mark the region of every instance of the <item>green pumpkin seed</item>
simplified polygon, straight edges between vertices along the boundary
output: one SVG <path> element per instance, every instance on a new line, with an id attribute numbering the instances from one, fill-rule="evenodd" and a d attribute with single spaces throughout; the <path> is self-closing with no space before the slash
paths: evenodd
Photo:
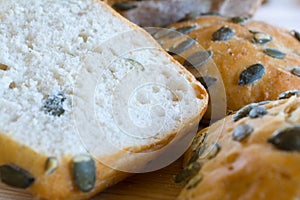
<path id="1" fill-rule="evenodd" d="M 297 67 L 293 68 L 291 72 L 292 72 L 292 74 L 297 76 L 300 77 L 300 67 Z"/>
<path id="2" fill-rule="evenodd" d="M 300 90 L 290 90 L 285 92 L 284 92 L 279 95 L 278 98 L 279 100 L 291 98 L 289 97 L 293 96 L 299 96 L 300 94 Z"/>
<path id="3" fill-rule="evenodd" d="M 274 133 L 274 134 L 270 139 L 269 137 L 268 142 L 275 146 L 277 148 L 281 150 L 290 151 L 300 151 L 300 126 L 296 126 L 292 127 L 289 127 L 278 131 Z"/>
<path id="4" fill-rule="evenodd" d="M 211 159 L 217 156 L 217 155 L 221 149 L 221 145 L 217 142 L 215 142 L 212 146 L 212 148 L 210 148 L 208 153 L 205 157 L 207 159 Z"/>
<path id="5" fill-rule="evenodd" d="M 259 44 L 265 44 L 271 41 L 272 41 L 272 37 L 269 35 L 265 33 L 257 32 L 258 33 L 254 33 L 253 40 L 255 42 Z"/>
<path id="6" fill-rule="evenodd" d="M 167 48 L 168 53 L 172 55 L 179 54 L 185 51 L 191 47 L 193 44 L 194 46 L 195 41 L 194 39 L 186 38 L 185 40 L 180 43 L 176 45 L 176 44 L 171 47 L 168 50 Z"/>
<path id="7" fill-rule="evenodd" d="M 175 31 L 179 32 L 183 34 L 188 34 L 194 30 L 195 30 L 197 26 L 195 25 L 191 25 L 193 26 L 188 26 L 177 28 Z"/>
<path id="8" fill-rule="evenodd" d="M 57 158 L 53 157 L 49 157 L 46 162 L 45 167 L 45 171 L 47 175 L 49 175 L 53 173 L 58 167 L 58 162 Z"/>
<path id="9" fill-rule="evenodd" d="M 81 156 L 76 156 L 73 160 L 72 167 L 72 171 L 73 177 L 75 184 L 79 190 L 83 192 L 87 192 L 91 191 L 94 187 L 96 180 L 96 169 L 94 160 L 89 156 L 85 155 L 79 155 Z"/>
<path id="10" fill-rule="evenodd" d="M 294 30 L 293 33 L 294 31 L 294 35 L 297 40 L 300 41 L 300 33 L 298 31 Z"/>
<path id="11" fill-rule="evenodd" d="M 33 176 L 30 173 L 23 169 L 15 165 L 2 165 L 4 166 L 0 166 L 0 180 L 4 183 L 12 187 L 18 188 L 25 189 L 29 187 L 33 184 L 35 180 Z"/>
<path id="12" fill-rule="evenodd" d="M 190 164 L 196 162 L 199 158 L 205 151 L 207 147 L 207 146 L 204 142 L 203 144 L 199 146 L 196 150 L 194 150 L 191 156 L 189 162 L 188 160 L 188 164 Z"/>
<path id="13" fill-rule="evenodd" d="M 255 83 L 258 80 L 263 77 L 265 71 L 265 67 L 263 65 L 259 64 L 254 64 L 249 67 L 242 72 L 239 77 L 238 85 L 247 85 Z"/>
<path id="14" fill-rule="evenodd" d="M 241 125 L 236 128 L 235 129 L 232 134 L 232 136 L 233 140 L 237 141 L 241 141 L 245 139 L 254 131 L 253 127 L 247 124 L 243 124 Z"/>
<path id="15" fill-rule="evenodd" d="M 247 22 L 248 20 L 249 22 L 249 17 L 241 17 L 237 16 L 239 17 L 233 17 L 231 18 L 231 22 L 238 24 L 243 24 Z"/>
<path id="16" fill-rule="evenodd" d="M 190 180 L 186 186 L 186 189 L 189 190 L 196 187 L 203 179 L 203 175 L 202 173 L 198 173 L 195 177 Z"/>
<path id="17" fill-rule="evenodd" d="M 243 118 L 247 117 L 252 109 L 258 106 L 256 103 L 252 103 L 252 104 L 247 105 L 243 107 L 239 110 L 233 115 L 233 119 L 235 122 Z"/>
<path id="18" fill-rule="evenodd" d="M 264 50 L 264 53 L 269 56 L 277 59 L 283 59 L 286 55 L 286 54 L 276 49 L 268 48 Z"/>
<path id="19" fill-rule="evenodd" d="M 4 64 L 1 64 L 0 62 L 0 70 L 6 71 L 8 68 L 8 66 Z"/>
<path id="20" fill-rule="evenodd" d="M 125 58 L 124 61 L 128 63 L 130 66 L 131 71 L 132 69 L 136 69 L 139 70 L 144 71 L 145 69 L 143 65 L 137 61 L 129 58 Z"/>
<path id="21" fill-rule="evenodd" d="M 249 113 L 249 117 L 252 118 L 258 118 L 262 117 L 268 113 L 267 109 L 264 107 L 259 106 L 257 107 L 256 107 L 252 109 L 251 110 Z"/>
<path id="22" fill-rule="evenodd" d="M 206 132 L 199 135 L 196 136 L 193 141 L 191 145 L 191 148 L 193 151 L 197 149 L 203 144 L 207 137 L 207 133 Z"/>
<path id="23" fill-rule="evenodd" d="M 179 183 L 186 182 L 188 181 L 196 175 L 197 175 L 197 174 L 200 170 L 202 166 L 202 164 L 198 162 L 194 162 L 187 166 L 179 173 L 175 176 L 175 183 Z"/>
<path id="24" fill-rule="evenodd" d="M 184 61 L 183 66 L 187 67 L 191 67 L 198 68 L 202 66 L 206 63 L 212 58 L 214 52 L 210 51 L 201 50 L 201 51 L 196 52 L 189 56 L 188 56 L 186 60 Z"/>
<path id="25" fill-rule="evenodd" d="M 63 104 L 66 99 L 65 95 L 61 92 L 58 92 L 58 93 L 54 95 L 50 95 L 44 102 L 43 108 L 44 112 L 54 116 L 60 117 L 65 111 L 63 107 Z"/>
<path id="26" fill-rule="evenodd" d="M 223 26 L 212 34 L 212 40 L 215 41 L 226 41 L 230 39 L 234 36 L 235 32 L 234 30 L 228 27 L 224 26 Z"/>
<path id="27" fill-rule="evenodd" d="M 116 2 L 118 3 L 114 3 L 112 6 L 112 8 L 116 9 L 115 10 L 120 12 L 121 11 L 126 11 L 136 8 L 137 6 L 127 2 Z"/>
<path id="28" fill-rule="evenodd" d="M 213 77 L 203 76 L 205 77 L 201 77 L 195 78 L 207 89 L 217 82 L 217 79 Z"/>
<path id="29" fill-rule="evenodd" d="M 201 14 L 201 13 L 194 11 L 196 12 L 192 12 L 187 14 L 181 19 L 176 22 L 183 22 L 193 20 L 200 16 Z"/>
<path id="30" fill-rule="evenodd" d="M 200 16 L 205 16 L 209 15 L 214 16 L 221 16 L 221 14 L 217 12 L 205 12 L 200 14 L 202 15 Z"/>

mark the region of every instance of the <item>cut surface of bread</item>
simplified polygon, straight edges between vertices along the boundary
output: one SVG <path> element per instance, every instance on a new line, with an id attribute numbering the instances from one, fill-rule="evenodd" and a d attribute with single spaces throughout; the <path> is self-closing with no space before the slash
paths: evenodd
<path id="1" fill-rule="evenodd" d="M 144 161 L 139 161 L 134 157 L 127 159 L 126 155 L 132 153 L 155 151 L 171 143 L 178 133 L 182 137 L 196 127 L 207 106 L 208 97 L 201 84 L 186 70 L 163 51 L 147 33 L 121 17 L 104 3 L 94 0 L 20 0 L 16 1 L 0 1 L 0 81 L 1 85 L 0 92 L 0 176 L 2 181 L 12 186 L 19 187 L 13 179 L 21 175 L 22 188 L 27 189 L 37 196 L 48 199 L 80 199 L 89 197 L 124 178 L 128 175 L 111 168 L 126 169 L 135 162 L 138 170 L 145 162 L 155 158 L 155 154 L 151 155 L 143 154 Z M 97 158 L 102 158 L 114 164 L 109 167 L 99 162 Z M 7 171 L 13 175 L 8 178 Z"/>

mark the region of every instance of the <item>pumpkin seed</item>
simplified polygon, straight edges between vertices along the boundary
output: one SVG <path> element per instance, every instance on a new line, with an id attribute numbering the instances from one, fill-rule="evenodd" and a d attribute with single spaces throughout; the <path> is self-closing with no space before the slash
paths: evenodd
<path id="1" fill-rule="evenodd" d="M 191 156 L 189 162 L 188 160 L 188 164 L 190 164 L 197 161 L 201 155 L 205 152 L 206 148 L 207 145 L 204 143 L 203 144 L 199 146 L 196 150 L 194 150 Z"/>
<path id="2" fill-rule="evenodd" d="M 72 168 L 72 172 L 74 181 L 78 189 L 83 192 L 87 192 L 91 191 L 94 187 L 96 179 L 96 169 L 94 160 L 89 156 L 85 155 L 79 155 L 81 156 L 77 156 L 73 159 Z"/>
<path id="3" fill-rule="evenodd" d="M 202 164 L 198 162 L 193 162 L 195 163 L 192 163 L 187 166 L 180 172 L 175 176 L 175 183 L 180 183 L 189 181 L 189 180 L 197 174 L 200 170 L 202 166 Z"/>
<path id="4" fill-rule="evenodd" d="M 233 115 L 233 119 L 235 122 L 245 117 L 247 117 L 252 109 L 258 106 L 256 103 L 252 103 L 252 104 L 247 105 L 243 107 L 239 110 Z"/>
<path id="5" fill-rule="evenodd" d="M 267 101 L 263 101 L 256 103 L 259 105 L 264 105 L 268 104 L 272 102 L 272 100 L 265 100 Z"/>
<path id="6" fill-rule="evenodd" d="M 221 149 L 221 145 L 217 142 L 215 142 L 212 146 L 212 147 L 209 151 L 205 158 L 210 159 L 211 159 L 217 156 L 217 155 Z"/>
<path id="7" fill-rule="evenodd" d="M 249 113 L 249 117 L 252 118 L 257 118 L 262 117 L 268 113 L 267 109 L 264 107 L 259 106 L 257 107 L 256 107 L 252 109 L 251 110 Z"/>
<path id="8" fill-rule="evenodd" d="M 15 165 L 2 165 L 4 166 L 0 166 L 0 178 L 2 182 L 10 186 L 17 188 L 25 189 L 31 186 L 35 180 L 33 176 L 30 173 L 23 169 Z"/>
<path id="9" fill-rule="evenodd" d="M 169 34 L 174 33 L 174 30 L 172 29 L 159 29 L 159 30 L 153 33 L 152 32 L 152 36 L 156 39 L 159 39 L 167 37 Z"/>
<path id="10" fill-rule="evenodd" d="M 136 8 L 137 6 L 127 2 L 116 2 L 118 3 L 114 3 L 112 6 L 112 8 L 116 9 L 115 10 L 120 12 L 121 11 L 126 11 Z"/>
<path id="11" fill-rule="evenodd" d="M 215 41 L 225 41 L 230 39 L 234 36 L 235 32 L 234 30 L 228 27 L 224 26 L 223 26 L 212 34 L 212 40 Z"/>
<path id="12" fill-rule="evenodd" d="M 300 90 L 290 90 L 285 92 L 284 92 L 279 95 L 278 98 L 279 100 L 291 98 L 289 97 L 293 96 L 297 96 L 295 95 L 299 96 L 300 94 Z"/>
<path id="13" fill-rule="evenodd" d="M 58 162 L 57 158 L 53 157 L 49 157 L 46 162 L 45 167 L 46 174 L 49 175 L 53 173 L 58 167 Z"/>
<path id="14" fill-rule="evenodd" d="M 1 64 L 0 62 L 0 70 L 6 71 L 8 68 L 8 66 L 4 64 Z"/>
<path id="15" fill-rule="evenodd" d="M 286 54 L 276 49 L 270 48 L 268 48 L 264 50 L 264 53 L 269 56 L 277 59 L 283 59 L 286 55 Z"/>
<path id="16" fill-rule="evenodd" d="M 205 77 L 201 77 L 195 78 L 207 89 L 215 83 L 217 82 L 217 79 L 213 77 L 209 77 L 203 76 Z"/>
<path id="17" fill-rule="evenodd" d="M 269 35 L 265 33 L 257 32 L 258 33 L 254 33 L 253 40 L 255 42 L 259 44 L 265 44 L 271 41 L 272 39 L 273 38 Z"/>
<path id="18" fill-rule="evenodd" d="M 184 17 L 177 21 L 178 22 L 183 22 L 193 20 L 197 18 L 200 14 L 201 13 L 194 11 L 196 12 L 192 12 L 185 15 Z"/>
<path id="19" fill-rule="evenodd" d="M 249 19 L 249 17 L 242 17 L 236 16 L 238 17 L 233 17 L 231 18 L 231 22 L 238 24 L 242 24 L 246 23 Z"/>
<path id="20" fill-rule="evenodd" d="M 293 33 L 294 31 L 294 35 L 297 40 L 300 41 L 300 33 L 298 31 L 294 30 Z"/>
<path id="21" fill-rule="evenodd" d="M 177 28 L 175 31 L 179 32 L 183 34 L 188 34 L 194 30 L 196 29 L 196 25 L 191 25 L 193 26 L 188 26 Z"/>
<path id="22" fill-rule="evenodd" d="M 196 136 L 193 141 L 191 145 L 191 148 L 193 151 L 199 148 L 204 142 L 207 137 L 207 133 L 206 132 L 199 135 Z"/>
<path id="23" fill-rule="evenodd" d="M 292 74 L 293 74 L 299 77 L 300 77 L 300 67 L 296 67 L 294 68 L 293 68 L 292 72 L 291 70 Z"/>
<path id="24" fill-rule="evenodd" d="M 241 125 L 240 125 L 236 128 L 235 129 L 232 134 L 232 136 L 233 140 L 237 141 L 241 141 L 245 139 L 254 131 L 253 127 L 247 124 L 243 124 Z"/>
<path id="25" fill-rule="evenodd" d="M 173 46 L 168 49 L 167 48 L 168 53 L 172 55 L 177 54 L 179 54 L 185 51 L 191 47 L 195 42 L 195 40 L 194 39 L 186 38 L 185 40 L 178 44 L 173 45 Z"/>
<path id="26" fill-rule="evenodd" d="M 202 173 L 198 173 L 195 177 L 190 180 L 186 186 L 186 189 L 189 190 L 196 187 L 203 179 L 203 175 Z"/>
<path id="27" fill-rule="evenodd" d="M 144 66 L 142 64 L 135 60 L 128 58 L 123 59 L 126 61 L 124 62 L 127 62 L 130 66 L 131 71 L 133 69 L 137 69 L 143 71 L 145 70 Z"/>
<path id="28" fill-rule="evenodd" d="M 252 84 L 258 80 L 263 76 L 265 71 L 265 67 L 263 65 L 259 64 L 254 64 L 249 67 L 242 72 L 239 77 L 238 85 L 247 85 Z"/>
<path id="29" fill-rule="evenodd" d="M 212 51 L 208 51 L 202 50 L 197 52 L 196 52 L 189 56 L 187 58 L 184 62 L 183 65 L 186 67 L 193 67 L 197 68 L 203 66 L 206 62 L 207 64 L 208 60 L 212 58 L 213 53 Z"/>
<path id="30" fill-rule="evenodd" d="M 248 30 L 249 32 L 253 34 L 260 33 L 260 32 L 253 30 Z"/>
<path id="31" fill-rule="evenodd" d="M 58 117 L 62 115 L 65 111 L 63 107 L 63 103 L 66 99 L 66 98 L 62 92 L 58 92 L 57 94 L 49 96 L 45 101 L 44 103 L 43 110 L 46 112 L 44 113 L 49 113 L 49 114 L 54 116 L 58 116 Z"/>
<path id="32" fill-rule="evenodd" d="M 200 14 L 203 16 L 209 15 L 216 16 L 221 16 L 221 14 L 217 12 L 205 12 Z"/>
<path id="33" fill-rule="evenodd" d="M 289 127 L 278 131 L 274 133 L 274 134 L 270 139 L 269 137 L 268 142 L 275 146 L 277 148 L 281 150 L 290 151 L 300 151 L 300 126 L 296 126 L 292 127 Z"/>

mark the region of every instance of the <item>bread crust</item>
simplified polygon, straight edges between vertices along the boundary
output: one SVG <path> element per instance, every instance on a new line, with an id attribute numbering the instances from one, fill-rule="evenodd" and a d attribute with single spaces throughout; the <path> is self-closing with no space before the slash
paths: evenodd
<path id="1" fill-rule="evenodd" d="M 0 159 L 0 165 L 13 164 L 26 170 L 35 178 L 35 182 L 26 190 L 39 198 L 44 199 L 58 200 L 71 199 L 73 200 L 86 199 L 93 196 L 99 192 L 129 176 L 130 174 L 113 169 L 95 160 L 96 170 L 96 183 L 94 189 L 88 193 L 84 193 L 78 190 L 73 181 L 71 166 L 74 155 L 64 155 L 62 159 L 58 160 L 59 164 L 57 169 L 53 173 L 49 175 L 45 173 L 45 165 L 48 157 L 40 153 L 35 151 L 29 147 L 25 146 L 3 133 L 0 133 L 0 150 L 1 154 Z M 157 48 L 161 50 L 170 61 L 176 64 L 178 68 L 178 73 L 186 79 L 194 89 L 195 95 L 203 102 L 198 104 L 197 113 L 185 122 L 183 122 L 184 125 L 174 132 L 169 134 L 169 137 L 165 138 L 158 142 L 139 147 L 133 147 L 128 150 L 136 152 L 145 152 L 155 150 L 169 143 L 176 135 L 179 132 L 184 135 L 189 132 L 192 127 L 197 125 L 206 110 L 208 99 L 208 95 L 202 85 L 195 79 L 193 75 L 189 72 L 163 50 L 147 32 L 126 20 L 117 13 L 111 8 L 99 0 L 97 1 L 111 11 L 115 17 L 121 17 L 124 23 L 129 23 L 133 29 L 138 29 L 155 44 Z M 118 154 L 111 155 L 109 159 L 122 159 L 124 154 L 120 151 Z"/>
<path id="2" fill-rule="evenodd" d="M 230 110 L 236 110 L 249 103 L 272 99 L 276 99 L 279 94 L 287 90 L 296 89 L 300 89 L 300 77 L 292 74 L 291 72 L 294 67 L 300 66 L 300 42 L 294 37 L 292 32 L 278 27 L 273 26 L 263 22 L 255 21 L 250 21 L 243 24 L 237 24 L 232 22 L 230 18 L 215 16 L 203 16 L 195 20 L 175 24 L 171 26 L 177 28 L 194 25 L 198 27 L 188 35 L 190 38 L 195 38 L 204 49 L 213 51 L 213 60 L 221 73 L 225 88 L 227 97 L 227 108 Z M 257 63 L 261 64 L 265 67 L 265 72 L 262 78 L 249 85 L 238 85 L 240 73 L 250 66 Z M 235 35 L 227 41 L 212 41 L 212 34 L 222 27 L 229 27 L 235 31 Z M 264 44 L 260 44 L 253 42 L 253 38 L 254 34 L 248 31 L 253 31 L 265 33 L 271 36 L 272 40 L 268 43 Z M 265 48 L 274 48 L 286 54 L 283 59 L 277 59 L 269 56 L 264 53 Z"/>
<path id="3" fill-rule="evenodd" d="M 184 200 L 204 200 L 223 199 L 227 200 L 238 199 L 252 200 L 253 199 L 265 200 L 269 199 L 290 200 L 299 198 L 300 194 L 299 186 L 300 184 L 300 174 L 298 168 L 300 161 L 300 155 L 298 151 L 287 151 L 278 149 L 268 141 L 274 134 L 277 130 L 283 130 L 288 127 L 298 126 L 300 122 L 299 113 L 300 98 L 295 96 L 285 100 L 275 101 L 265 105 L 269 113 L 264 116 L 256 119 L 246 117 L 235 122 L 232 115 L 199 132 L 197 135 L 201 135 L 207 132 L 207 137 L 204 143 L 207 144 L 218 142 L 221 148 L 216 157 L 206 161 L 199 173 L 203 175 L 202 181 L 196 186 L 190 189 L 185 188 L 177 199 Z M 250 125 L 254 130 L 247 138 L 241 141 L 234 141 L 232 135 L 233 131 L 239 126 L 245 124 Z M 190 148 L 185 157 L 185 164 L 191 157 L 193 152 Z M 201 162 L 200 158 L 197 162 Z"/>

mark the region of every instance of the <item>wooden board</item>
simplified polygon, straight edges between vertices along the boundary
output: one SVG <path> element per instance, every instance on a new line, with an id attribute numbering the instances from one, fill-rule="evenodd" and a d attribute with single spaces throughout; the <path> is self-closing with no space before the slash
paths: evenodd
<path id="1" fill-rule="evenodd" d="M 174 177 L 181 169 L 181 161 L 179 160 L 167 167 L 158 171 L 149 173 L 135 175 L 116 185 L 106 190 L 102 193 L 94 197 L 90 200 L 129 200 L 174 200 L 179 193 L 183 186 L 184 185 L 176 184 L 174 182 Z M 21 190 L 16 190 L 0 184 L 0 200 L 32 200 L 33 197 L 29 194 Z"/>

